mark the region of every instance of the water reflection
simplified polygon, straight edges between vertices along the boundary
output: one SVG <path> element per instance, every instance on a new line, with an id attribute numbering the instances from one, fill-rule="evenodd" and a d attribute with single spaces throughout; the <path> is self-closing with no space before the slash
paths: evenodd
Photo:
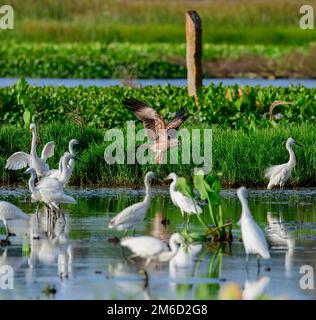
<path id="1" fill-rule="evenodd" d="M 170 222 L 171 221 L 167 220 L 165 215 L 160 211 L 157 211 L 151 223 L 151 228 L 150 235 L 159 239 L 163 241 L 168 241 L 171 235 L 171 234 L 168 229 L 167 226 Z"/>
<path id="2" fill-rule="evenodd" d="M 285 266 L 286 276 L 290 276 L 292 267 L 292 263 L 295 246 L 295 240 L 293 236 L 289 231 L 285 224 L 282 211 L 277 215 L 273 215 L 273 213 L 269 212 L 267 214 L 268 227 L 267 225 L 267 234 L 270 245 L 272 250 L 286 250 L 285 255 Z"/>
<path id="3" fill-rule="evenodd" d="M 169 271 L 171 276 L 176 276 L 180 274 L 184 276 L 191 274 L 196 260 L 197 255 L 201 252 L 202 248 L 202 244 L 192 244 L 188 245 L 181 245 L 176 255 L 170 260 L 169 265 Z"/>
<path id="4" fill-rule="evenodd" d="M 57 265 L 57 275 L 61 278 L 68 278 L 72 273 L 72 262 L 73 258 L 72 245 L 70 244 L 68 239 L 69 229 L 68 225 L 59 221 L 53 225 L 47 222 L 46 216 L 39 221 L 34 215 L 31 223 L 30 252 L 28 263 L 31 268 L 37 268 L 42 264 L 53 265 Z"/>
<path id="5" fill-rule="evenodd" d="M 247 300 L 254 300 L 260 297 L 263 293 L 266 287 L 269 283 L 270 282 L 270 278 L 266 276 L 264 276 L 256 280 L 251 280 L 247 279 L 244 284 L 244 288 L 242 292 L 242 299 Z"/>

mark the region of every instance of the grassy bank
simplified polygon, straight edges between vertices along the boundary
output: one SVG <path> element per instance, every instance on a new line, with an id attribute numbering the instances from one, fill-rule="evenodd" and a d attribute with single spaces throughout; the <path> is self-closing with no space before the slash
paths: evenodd
<path id="1" fill-rule="evenodd" d="M 58 44 L 48 43 L 32 43 L 5 41 L 0 41 L 0 77 L 18 77 L 75 78 L 118 78 L 127 79 L 150 78 L 186 78 L 185 55 L 186 49 L 184 43 L 149 43 L 145 44 L 125 43 L 113 43 L 107 44 L 102 42 L 82 43 L 62 43 Z M 301 46 L 259 45 L 251 45 L 217 44 L 205 43 L 203 49 L 203 68 L 205 77 L 236 77 L 240 76 L 261 77 L 316 77 L 316 64 L 314 59 L 316 48 L 314 44 Z"/>
<path id="2" fill-rule="evenodd" d="M 213 167 L 216 172 L 222 172 L 222 181 L 225 186 L 235 186 L 244 185 L 256 187 L 262 187 L 266 185 L 263 176 L 264 169 L 272 164 L 282 163 L 288 161 L 288 155 L 283 142 L 291 136 L 304 145 L 304 148 L 294 146 L 297 156 L 298 164 L 288 185 L 293 186 L 316 186 L 316 147 L 315 143 L 316 125 L 307 124 L 297 125 L 289 125 L 252 131 L 224 129 L 219 127 L 213 126 Z M 141 185 L 144 174 L 149 170 L 157 172 L 159 177 L 163 178 L 173 171 L 183 176 L 190 177 L 192 173 L 193 164 L 187 165 L 179 164 L 175 165 L 167 164 L 160 167 L 156 165 L 134 165 L 120 164 L 110 165 L 106 164 L 103 157 L 105 148 L 109 143 L 104 141 L 104 134 L 105 130 L 86 127 L 80 127 L 73 124 L 52 123 L 39 126 L 38 131 L 40 139 L 38 144 L 42 147 L 48 140 L 54 140 L 56 144 L 56 152 L 53 158 L 48 161 L 51 168 L 57 168 L 59 158 L 67 148 L 69 139 L 76 138 L 82 143 L 77 147 L 79 160 L 76 164 L 71 183 L 75 185 L 100 185 L 104 186 L 123 185 Z M 1 183 L 6 184 L 18 183 L 26 185 L 27 179 L 22 170 L 16 171 L 9 171 L 4 169 L 6 158 L 14 152 L 21 150 L 29 151 L 31 140 L 31 135 L 27 130 L 13 126 L 2 126 L 0 130 L 0 161 Z"/>
<path id="3" fill-rule="evenodd" d="M 315 40 L 315 32 L 299 29 L 299 8 L 307 1 L 299 0 L 286 0 L 238 1 L 230 0 L 226 1 L 214 0 L 197 1 L 191 0 L 186 1 L 170 0 L 135 0 L 131 1 L 123 0 L 93 0 L 89 1 L 81 0 L 58 0 L 36 1 L 6 0 L 5 4 L 12 4 L 15 11 L 15 29 L 8 32 L 1 32 L 0 40 L 9 39 L 15 39 L 21 41 L 50 41 L 54 42 L 75 41 L 81 41 L 85 42 L 94 41 L 110 42 L 115 41 L 126 41 L 142 43 L 147 42 L 183 42 L 185 38 L 184 31 L 184 15 L 187 10 L 195 9 L 199 12 L 203 21 L 203 35 L 206 42 L 221 43 L 249 43 L 302 44 Z M 308 2 L 315 7 L 315 0 Z"/>
<path id="4" fill-rule="evenodd" d="M 203 88 L 199 103 L 199 113 L 193 98 L 188 96 L 186 87 L 163 86 L 138 88 L 124 87 L 91 87 L 87 88 L 79 87 L 70 88 L 60 87 L 33 87 L 20 80 L 15 87 L 0 88 L 0 122 L 7 124 L 16 124 L 23 125 L 23 114 L 26 108 L 31 110 L 35 121 L 40 121 L 45 123 L 55 121 L 75 121 L 79 124 L 103 128 L 111 128 L 124 125 L 127 120 L 135 120 L 133 113 L 126 110 L 121 103 L 124 97 L 132 97 L 142 99 L 161 112 L 164 117 L 169 118 L 171 113 L 176 111 L 181 107 L 185 107 L 189 115 L 188 124 L 217 124 L 234 128 L 245 128 L 268 127 L 273 126 L 277 123 L 289 123 L 314 122 L 316 115 L 316 89 L 309 89 L 302 87 L 245 87 L 231 86 L 233 87 L 211 85 Z M 269 107 L 274 100 L 292 101 L 292 105 L 278 106 L 273 112 L 279 116 L 277 121 L 269 121 Z"/>

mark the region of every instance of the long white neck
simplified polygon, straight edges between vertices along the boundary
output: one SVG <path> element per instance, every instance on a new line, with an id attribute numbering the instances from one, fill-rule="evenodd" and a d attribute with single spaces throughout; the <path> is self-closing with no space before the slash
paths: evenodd
<path id="1" fill-rule="evenodd" d="M 33 172 L 32 171 L 30 178 L 28 182 L 29 188 L 32 194 L 37 192 L 38 191 L 36 187 L 35 186 L 35 182 L 36 174 Z"/>
<path id="2" fill-rule="evenodd" d="M 61 161 L 61 171 L 60 178 L 59 180 L 63 183 L 67 183 L 69 179 L 71 173 L 68 167 L 67 166 L 68 159 L 67 157 L 63 157 Z"/>
<path id="3" fill-rule="evenodd" d="M 74 151 L 74 144 L 70 143 L 69 144 L 69 151 L 73 158 L 74 156 L 75 156 Z M 68 168 L 69 166 L 72 170 L 74 167 L 74 160 L 75 159 L 71 158 L 68 163 Z"/>
<path id="4" fill-rule="evenodd" d="M 292 168 L 294 168 L 296 164 L 296 157 L 294 152 L 291 146 L 292 145 L 287 144 L 286 147 L 289 153 L 290 158 L 289 156 L 289 158 L 288 165 Z"/>
<path id="5" fill-rule="evenodd" d="M 32 138 L 31 151 L 31 155 L 35 157 L 37 157 L 37 152 L 36 148 L 37 140 L 37 135 L 35 127 L 32 131 Z"/>
<path id="6" fill-rule="evenodd" d="M 251 213 L 250 212 L 247 198 L 243 195 L 240 196 L 240 200 L 242 207 L 242 215 L 241 217 L 242 219 L 248 217 L 252 217 Z"/>
<path id="7" fill-rule="evenodd" d="M 62 175 L 63 167 L 63 163 L 62 165 L 63 160 L 62 162 L 63 158 L 61 158 L 59 162 L 59 170 L 58 168 L 60 176 Z"/>
<path id="8" fill-rule="evenodd" d="M 143 201 L 148 207 L 150 205 L 152 192 L 150 183 L 146 177 L 144 182 L 145 184 L 145 197 Z"/>
<path id="9" fill-rule="evenodd" d="M 72 143 L 69 143 L 69 152 L 73 157 L 74 155 L 74 151 L 73 147 L 74 147 Z"/>
<path id="10" fill-rule="evenodd" d="M 174 179 L 170 185 L 170 193 L 172 196 L 173 192 L 176 192 L 176 187 L 177 179 Z"/>
<path id="11" fill-rule="evenodd" d="M 175 239 L 170 238 L 169 243 L 170 249 L 171 249 L 170 253 L 171 257 L 175 256 L 177 253 L 179 249 L 179 245 L 178 244 L 175 240 Z"/>

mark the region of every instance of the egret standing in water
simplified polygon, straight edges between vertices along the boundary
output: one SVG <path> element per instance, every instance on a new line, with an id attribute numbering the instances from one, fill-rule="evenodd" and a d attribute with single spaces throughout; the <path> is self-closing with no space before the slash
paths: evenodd
<path id="1" fill-rule="evenodd" d="M 57 179 L 51 178 L 45 178 L 45 181 L 41 182 L 35 187 L 36 172 L 33 168 L 29 168 L 24 172 L 30 174 L 30 178 L 28 184 L 29 184 L 29 188 L 32 194 L 32 199 L 36 201 L 41 201 L 45 203 L 49 207 L 51 212 L 55 211 L 59 214 L 61 213 L 65 221 L 64 215 L 60 209 L 59 205 L 64 203 L 73 204 L 77 201 L 72 197 L 65 194 L 64 191 L 62 182 L 58 181 Z"/>
<path id="2" fill-rule="evenodd" d="M 121 240 L 121 245 L 129 248 L 133 253 L 132 257 L 140 257 L 146 259 L 145 269 L 153 259 L 161 262 L 165 262 L 171 260 L 177 253 L 179 249 L 179 246 L 183 243 L 183 239 L 179 233 L 173 233 L 169 240 L 170 251 L 166 243 L 154 237 L 149 236 L 131 237 L 126 237 Z"/>
<path id="3" fill-rule="evenodd" d="M 284 164 L 271 166 L 271 167 L 266 170 L 265 174 L 265 178 L 271 179 L 270 180 L 267 189 L 271 189 L 275 186 L 279 186 L 282 191 L 286 182 L 287 182 L 290 177 L 292 173 L 292 171 L 296 165 L 296 159 L 295 154 L 292 148 L 292 145 L 297 144 L 298 146 L 302 146 L 300 144 L 296 142 L 293 138 L 288 138 L 286 144 L 286 148 L 288 151 L 290 156 L 288 162 Z"/>
<path id="4" fill-rule="evenodd" d="M 10 236 L 14 236 L 14 234 L 10 232 L 8 225 L 8 221 L 11 220 L 20 220 L 29 221 L 30 217 L 17 207 L 14 205 L 8 202 L 4 201 L 0 201 L 0 220 L 2 220 L 6 230 L 6 234 L 7 240 Z"/>
<path id="5" fill-rule="evenodd" d="M 152 180 L 155 176 L 154 172 L 148 172 L 145 176 L 144 180 L 145 188 L 145 197 L 143 201 L 134 204 L 126 208 L 122 211 L 115 217 L 111 220 L 108 226 L 111 230 L 113 228 L 118 230 L 127 232 L 127 230 L 131 229 L 135 229 L 136 226 L 143 221 L 146 215 L 151 202 L 151 184 Z"/>
<path id="6" fill-rule="evenodd" d="M 170 193 L 171 199 L 174 205 L 180 208 L 183 218 L 187 213 L 186 227 L 188 226 L 189 218 L 190 215 L 194 214 L 198 214 L 198 215 L 202 213 L 202 208 L 197 204 L 195 200 L 192 199 L 187 197 L 180 192 L 176 190 L 176 186 L 178 177 L 175 173 L 172 173 L 168 175 L 168 177 L 164 180 L 172 180 L 171 184 L 170 185 Z"/>
<path id="7" fill-rule="evenodd" d="M 242 239 L 246 254 L 246 260 L 248 266 L 248 258 L 249 254 L 256 254 L 258 263 L 258 273 L 260 269 L 260 256 L 264 259 L 270 259 L 270 254 L 265 236 L 263 232 L 255 221 L 249 209 L 247 197 L 247 191 L 245 187 L 242 187 L 237 190 L 237 194 L 242 206 L 242 212 L 241 217 L 239 221 L 241 228 Z"/>

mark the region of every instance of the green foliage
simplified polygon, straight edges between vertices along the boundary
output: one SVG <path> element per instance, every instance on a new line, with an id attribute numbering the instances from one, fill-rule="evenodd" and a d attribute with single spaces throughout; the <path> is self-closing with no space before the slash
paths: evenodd
<path id="1" fill-rule="evenodd" d="M 113 87 L 91 87 L 85 88 L 80 86 L 72 88 L 60 87 L 34 87 L 30 86 L 24 87 L 22 92 L 18 85 L 0 89 L 0 119 L 2 123 L 24 125 L 23 114 L 26 108 L 30 111 L 33 121 L 40 119 L 45 122 L 74 120 L 85 125 L 102 128 L 124 127 L 127 120 L 136 120 L 135 115 L 122 106 L 122 100 L 127 97 L 134 97 L 145 101 L 161 112 L 163 116 L 169 118 L 171 113 L 175 112 L 182 106 L 186 108 L 189 115 L 186 124 L 218 124 L 222 126 L 249 131 L 254 131 L 259 128 L 267 128 L 274 127 L 279 124 L 300 123 L 309 122 L 314 124 L 316 117 L 316 89 L 310 89 L 303 87 L 241 87 L 237 86 L 211 85 L 203 88 L 203 95 L 200 102 L 200 110 L 199 114 L 194 114 L 196 109 L 194 98 L 187 95 L 187 89 L 183 87 L 165 86 L 134 88 L 117 86 Z M 273 113 L 281 119 L 269 120 L 269 107 L 274 100 L 280 100 L 292 102 L 294 104 L 276 107 Z"/>
<path id="2" fill-rule="evenodd" d="M 15 86 L 16 95 L 17 105 L 20 106 L 25 109 L 24 113 L 23 114 L 24 127 L 27 128 L 29 127 L 31 122 L 33 110 L 30 105 L 30 101 L 26 91 L 27 91 L 28 85 L 28 84 L 24 78 L 20 78 L 17 82 Z"/>
<path id="3" fill-rule="evenodd" d="M 205 229 L 206 235 L 211 234 L 213 241 L 226 241 L 231 239 L 231 233 L 226 231 L 226 226 L 223 221 L 223 215 L 220 198 L 221 184 L 219 177 L 216 175 L 208 175 L 204 177 L 203 172 L 194 175 L 193 182 L 194 186 L 197 190 L 201 199 L 207 201 L 208 211 L 211 221 L 214 225 L 214 227 L 208 226 L 205 219 L 204 215 L 197 215 L 198 220 Z M 181 177 L 178 180 L 177 187 L 179 191 L 189 198 L 194 199 L 193 187 L 187 182 L 185 178 Z"/>
<path id="4" fill-rule="evenodd" d="M 130 79 L 153 78 L 186 78 L 185 60 L 186 48 L 185 43 L 117 43 L 94 42 L 88 43 L 34 43 L 4 41 L 0 43 L 0 77 L 18 77 L 61 78 L 115 78 Z M 298 71 L 309 76 L 309 71 L 304 70 L 299 66 L 308 64 L 308 69 L 313 69 L 315 75 L 315 64 L 302 60 L 309 54 L 314 57 L 315 45 L 308 45 L 297 47 L 293 46 L 267 45 L 251 45 L 219 44 L 205 43 L 203 47 L 203 55 L 205 76 L 210 77 L 218 76 L 214 66 L 209 68 L 207 63 L 239 59 L 245 59 L 245 65 L 244 74 L 249 69 L 265 77 L 267 73 L 259 71 L 264 68 L 266 59 L 273 68 L 266 68 L 268 74 L 284 76 L 284 68 L 291 70 L 293 66 L 285 61 L 290 60 L 291 55 L 296 54 L 295 59 L 301 61 L 294 71 L 296 75 Z M 250 57 L 255 62 L 248 66 L 247 62 Z M 263 65 L 258 63 L 258 58 L 263 59 Z M 236 75 L 240 74 L 243 70 L 236 70 Z"/>

